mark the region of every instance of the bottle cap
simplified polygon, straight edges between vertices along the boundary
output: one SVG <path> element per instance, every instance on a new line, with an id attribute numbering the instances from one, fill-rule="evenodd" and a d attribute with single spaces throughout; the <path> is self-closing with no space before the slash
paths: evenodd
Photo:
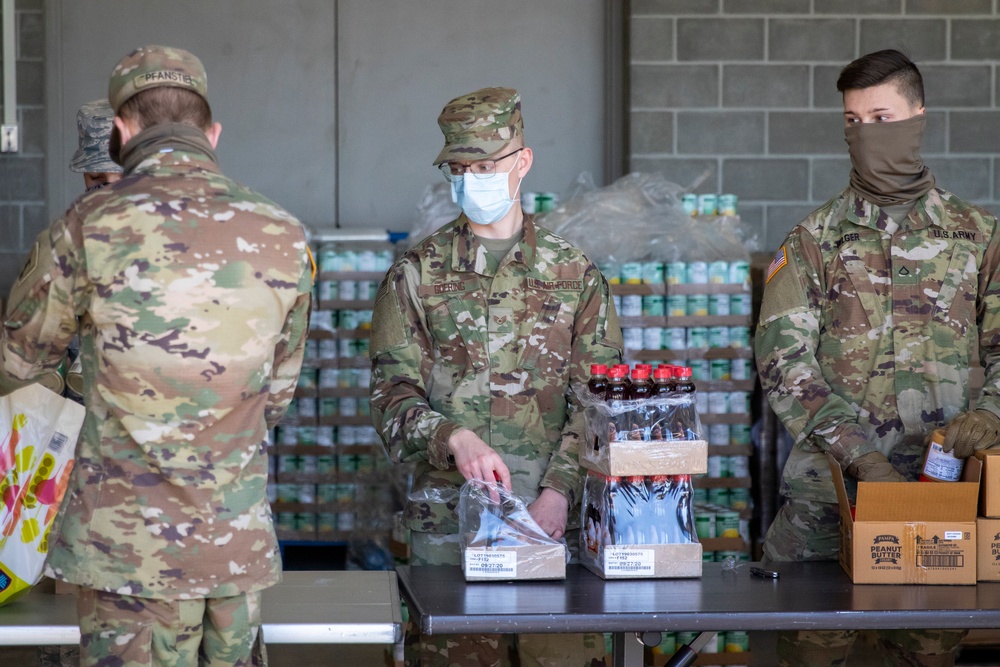
<path id="1" fill-rule="evenodd" d="M 608 370 L 607 365 L 603 364 L 592 364 L 590 367 L 590 371 L 591 375 L 600 375 L 607 374 Z"/>

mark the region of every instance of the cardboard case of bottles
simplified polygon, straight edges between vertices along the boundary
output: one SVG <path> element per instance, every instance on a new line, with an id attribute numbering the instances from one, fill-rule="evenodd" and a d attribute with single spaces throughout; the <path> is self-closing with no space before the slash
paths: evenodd
<path id="1" fill-rule="evenodd" d="M 840 563 L 855 584 L 975 584 L 977 576 L 977 533 L 976 514 L 981 466 L 977 459 L 969 457 L 960 482 L 858 482 L 857 501 L 852 508 L 839 462 L 828 456 L 840 507 L 841 531 Z"/>
<path id="2" fill-rule="evenodd" d="M 689 475 L 666 475 L 617 477 L 590 471 L 586 476 L 582 502 L 581 563 L 596 574 L 606 579 L 639 578 L 685 578 L 700 577 L 702 573 L 702 548 L 695 533 L 692 500 L 693 487 Z"/>
<path id="3" fill-rule="evenodd" d="M 586 429 L 580 452 L 580 464 L 590 470 L 610 476 L 700 474 L 707 472 L 707 441 L 701 438 L 701 427 L 691 394 L 678 397 L 618 401 L 610 403 L 584 397 Z"/>

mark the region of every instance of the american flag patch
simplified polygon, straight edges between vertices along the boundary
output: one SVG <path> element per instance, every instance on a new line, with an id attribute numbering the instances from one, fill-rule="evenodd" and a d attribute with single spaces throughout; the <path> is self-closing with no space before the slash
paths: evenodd
<path id="1" fill-rule="evenodd" d="M 769 266 L 766 275 L 765 284 L 767 284 L 774 275 L 783 267 L 787 264 L 787 258 L 785 246 L 783 245 L 777 252 Z"/>

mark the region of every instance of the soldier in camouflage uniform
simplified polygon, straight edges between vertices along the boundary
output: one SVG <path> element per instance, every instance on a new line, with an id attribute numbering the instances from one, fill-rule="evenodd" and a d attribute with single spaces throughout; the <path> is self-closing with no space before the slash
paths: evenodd
<path id="1" fill-rule="evenodd" d="M 83 174 L 87 192 L 103 187 L 121 179 L 122 167 L 110 159 L 109 152 L 109 141 L 113 124 L 114 113 L 106 99 L 102 99 L 86 103 L 78 109 L 77 118 L 79 145 L 70 162 L 69 169 L 74 172 Z M 39 667 L 74 667 L 79 664 L 79 646 L 43 646 L 38 649 Z"/>
<path id="2" fill-rule="evenodd" d="M 261 590 L 280 580 L 280 557 L 265 491 L 267 429 L 280 419 L 293 395 L 303 355 L 311 288 L 310 261 L 302 225 L 282 208 L 220 174 L 214 150 L 221 127 L 211 120 L 204 67 L 195 56 L 179 49 L 149 45 L 128 55 L 112 70 L 108 96 L 116 115 L 110 154 L 125 168 L 122 180 L 83 196 L 41 235 L 11 294 L 0 347 L 4 368 L 17 379 L 31 381 L 58 363 L 79 325 L 87 413 L 45 574 L 79 586 L 82 665 L 248 665 L 266 662 L 259 636 Z"/>
<path id="3" fill-rule="evenodd" d="M 1000 402 L 1000 237 L 995 216 L 935 186 L 934 177 L 920 159 L 919 148 L 924 124 L 923 89 L 919 71 L 901 52 L 885 51 L 864 56 L 843 69 L 837 86 L 844 96 L 846 135 L 853 167 L 849 186 L 792 230 L 769 268 L 756 339 L 757 366 L 771 405 L 796 441 L 784 469 L 781 493 L 787 498 L 765 538 L 764 555 L 774 561 L 837 560 L 839 548 L 837 501 L 826 454 L 831 454 L 848 475 L 852 498 L 858 481 L 914 481 L 919 474 L 927 437 L 934 429 L 948 425 L 947 440 L 959 457 L 995 444 Z M 879 632 L 880 646 L 892 664 L 951 665 L 964 630 L 906 631 Z M 778 655 L 784 665 L 842 665 L 856 635 L 842 632 L 806 632 L 781 636 Z M 969 373 L 977 345 L 986 371 L 986 384 L 976 410 L 969 411 Z"/>
<path id="4" fill-rule="evenodd" d="M 83 173 L 86 191 L 98 189 L 121 179 L 122 167 L 110 159 L 109 152 L 109 142 L 113 124 L 114 112 L 105 98 L 86 103 L 79 108 L 77 115 L 79 146 L 70 163 L 70 170 L 77 173 Z"/>
<path id="5" fill-rule="evenodd" d="M 520 183 L 532 164 L 532 151 L 524 144 L 519 94 L 512 89 L 488 88 L 451 100 L 438 117 L 446 145 L 435 161 L 450 182 L 462 215 L 411 249 L 393 266 L 379 290 L 374 311 L 370 352 L 372 361 L 371 400 L 373 420 L 393 461 L 416 463 L 415 483 L 404 514 L 412 536 L 412 565 L 461 563 L 456 508 L 460 486 L 466 479 L 497 480 L 527 502 L 530 514 L 544 530 L 577 546 L 582 473 L 577 455 L 583 415 L 569 388 L 587 382 L 590 363 L 615 363 L 621 358 L 621 334 L 606 280 L 592 262 L 566 241 L 535 225 L 516 203 Z M 604 645 L 600 635 L 578 636 L 487 636 L 426 637 L 421 643 L 420 665 L 508 665 L 508 653 L 518 651 L 521 665 L 589 665 L 603 661 Z"/>

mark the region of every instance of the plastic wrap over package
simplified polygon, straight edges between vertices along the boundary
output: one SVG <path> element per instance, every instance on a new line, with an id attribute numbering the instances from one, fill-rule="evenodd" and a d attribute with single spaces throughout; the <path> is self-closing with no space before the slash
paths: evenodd
<path id="1" fill-rule="evenodd" d="M 586 428 L 585 438 L 581 440 L 580 461 L 585 468 L 609 475 L 699 474 L 707 472 L 707 442 L 703 437 L 693 393 L 637 400 L 602 401 L 584 389 L 578 389 L 577 394 L 584 408 Z"/>
<path id="2" fill-rule="evenodd" d="M 528 513 L 525 503 L 499 484 L 470 479 L 461 489 L 458 510 L 460 530 L 462 537 L 463 570 L 467 581 L 530 579 L 565 579 L 565 566 L 569 558 L 569 552 L 564 539 L 556 540 L 547 535 Z"/>
<path id="3" fill-rule="evenodd" d="M 582 502 L 581 563 L 604 578 L 681 577 L 696 577 L 701 575 L 702 550 L 695 531 L 692 497 L 693 487 L 690 475 L 611 476 L 589 471 L 586 477 Z"/>

